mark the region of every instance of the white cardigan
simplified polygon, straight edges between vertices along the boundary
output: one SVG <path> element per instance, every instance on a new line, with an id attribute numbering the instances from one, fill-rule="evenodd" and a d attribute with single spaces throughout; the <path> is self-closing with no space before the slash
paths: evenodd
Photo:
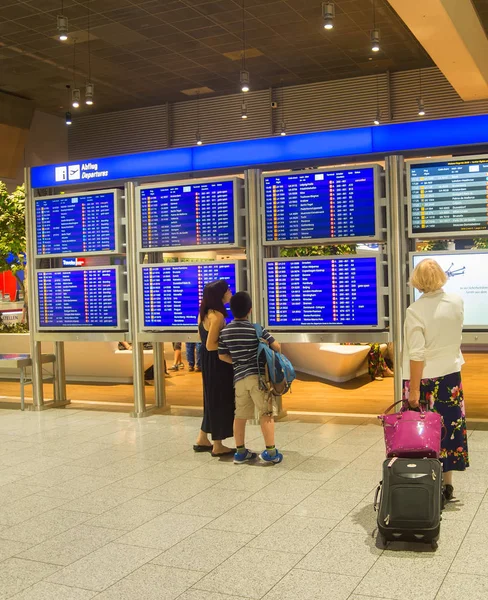
<path id="1" fill-rule="evenodd" d="M 404 327 L 403 373 L 403 379 L 410 379 L 410 360 L 417 361 L 424 361 L 424 366 L 422 378 L 437 378 L 455 372 L 459 372 L 464 361 L 460 348 L 461 343 L 464 312 L 464 307 L 462 298 L 454 294 L 448 294 L 441 289 L 435 292 L 425 293 L 407 309 Z"/>

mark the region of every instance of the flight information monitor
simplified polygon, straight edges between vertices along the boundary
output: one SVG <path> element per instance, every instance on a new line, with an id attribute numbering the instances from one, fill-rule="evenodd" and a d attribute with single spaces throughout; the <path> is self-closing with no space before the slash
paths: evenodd
<path id="1" fill-rule="evenodd" d="M 35 200 L 36 222 L 36 252 L 38 257 L 53 256 L 59 256 L 69 254 L 85 255 L 92 254 L 104 254 L 120 252 L 119 241 L 120 237 L 119 232 L 120 223 L 119 212 L 120 193 L 117 189 L 90 193 L 84 193 L 73 196 L 59 196 L 47 198 L 39 198 Z"/>
<path id="2" fill-rule="evenodd" d="M 238 213 L 241 181 L 237 178 L 202 181 L 191 181 L 153 186 L 143 186 L 139 188 L 139 225 L 140 249 L 147 250 L 170 251 L 176 249 L 182 249 L 235 247 L 239 245 L 238 234 Z"/>
<path id="3" fill-rule="evenodd" d="M 441 161 L 408 162 L 408 180 L 410 197 L 409 208 L 409 237 L 426 238 L 444 236 L 455 237 L 483 235 L 488 234 L 488 156 L 482 157 L 464 157 Z"/>
<path id="4" fill-rule="evenodd" d="M 318 327 L 328 329 L 341 328 L 360 329 L 382 327 L 384 318 L 380 315 L 378 265 L 376 257 L 365 257 L 353 256 L 337 258 L 294 259 L 266 260 L 267 304 L 267 326 L 274 329 L 280 328 L 293 329 L 312 329 Z"/>
<path id="5" fill-rule="evenodd" d="M 483 330 L 488 329 L 488 312 L 486 308 L 488 301 L 488 252 L 474 250 L 472 251 L 459 251 L 451 253 L 436 252 L 422 253 L 412 253 L 411 266 L 415 267 L 422 259 L 429 258 L 436 260 L 445 272 L 448 278 L 447 282 L 442 288 L 447 292 L 456 294 L 462 297 L 464 301 L 464 329 Z M 413 299 L 417 300 L 422 294 L 414 288 L 413 293 Z"/>
<path id="6" fill-rule="evenodd" d="M 265 245 L 282 245 L 288 242 L 331 242 L 339 240 L 370 241 L 378 238 L 379 174 L 379 165 L 329 170 L 312 170 L 280 175 L 263 176 L 263 190 L 265 206 Z"/>
<path id="7" fill-rule="evenodd" d="M 41 270 L 37 272 L 37 292 L 39 315 L 39 328 L 47 330 L 121 330 L 126 329 L 126 323 L 121 323 L 121 312 L 120 307 L 121 299 L 119 267 L 88 268 Z"/>
<path id="8" fill-rule="evenodd" d="M 187 263 L 146 265 L 142 266 L 142 295 L 143 299 L 142 328 L 147 330 L 162 329 L 188 329 L 192 330 L 196 329 L 199 307 L 205 285 L 213 281 L 224 279 L 228 281 L 231 290 L 234 294 L 239 285 L 237 262 L 214 262 L 212 263 Z M 232 318 L 229 311 L 229 320 Z"/>

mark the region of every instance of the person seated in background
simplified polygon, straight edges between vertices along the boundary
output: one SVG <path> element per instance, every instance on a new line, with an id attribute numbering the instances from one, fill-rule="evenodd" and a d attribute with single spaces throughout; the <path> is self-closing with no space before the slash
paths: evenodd
<path id="1" fill-rule="evenodd" d="M 184 369 L 184 365 L 182 361 L 182 344 L 181 342 L 172 343 L 172 344 L 174 352 L 174 362 L 173 366 L 168 370 L 176 372 L 180 369 Z"/>
<path id="2" fill-rule="evenodd" d="M 154 365 L 149 366 L 144 372 L 144 380 L 147 385 L 154 385 Z M 118 346 L 119 351 L 132 351 L 132 344 L 124 340 L 125 341 L 119 341 Z M 165 376 L 168 376 L 169 374 L 166 367 L 166 361 L 164 361 L 164 370 Z"/>
<path id="3" fill-rule="evenodd" d="M 187 361 L 189 365 L 189 372 L 195 372 L 193 371 L 200 372 L 201 370 L 201 342 L 193 343 L 186 343 L 186 355 Z"/>

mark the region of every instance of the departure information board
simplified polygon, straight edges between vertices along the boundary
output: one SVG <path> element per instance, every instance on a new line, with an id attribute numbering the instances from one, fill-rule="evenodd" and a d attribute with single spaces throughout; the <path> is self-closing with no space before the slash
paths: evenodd
<path id="1" fill-rule="evenodd" d="M 413 163 L 409 164 L 410 208 L 410 237 L 434 237 L 445 234 L 453 237 L 466 236 L 482 232 L 488 232 L 488 157 L 454 159 L 440 162 Z"/>
<path id="2" fill-rule="evenodd" d="M 200 247 L 231 247 L 236 245 L 236 195 L 238 187 L 237 178 L 218 181 L 200 182 L 190 182 L 179 185 L 140 188 L 140 226 L 141 248 L 165 250 Z"/>
<path id="3" fill-rule="evenodd" d="M 309 171 L 280 175 L 263 177 L 263 182 L 265 205 L 265 219 L 266 243 L 270 244 L 291 241 L 327 241 L 345 238 L 360 240 L 374 239 L 376 235 L 375 200 L 375 176 L 378 167 L 372 167 L 352 168 L 330 171 Z"/>
<path id="4" fill-rule="evenodd" d="M 142 266 L 143 306 L 143 325 L 144 329 L 165 328 L 196 328 L 199 308 L 205 285 L 213 281 L 224 279 L 228 281 L 231 291 L 235 294 L 237 283 L 236 263 L 214 263 L 196 264 L 196 263 Z"/>
<path id="5" fill-rule="evenodd" d="M 105 253 L 117 251 L 115 191 L 99 192 L 74 196 L 62 196 L 51 198 L 37 199 L 35 203 L 36 211 L 36 250 L 38 256 L 92 253 Z"/>
<path id="6" fill-rule="evenodd" d="M 105 268 L 92 268 L 62 269 L 37 272 L 37 294 L 39 306 L 39 329 L 113 329 L 120 328 L 118 310 L 117 267 L 107 267 Z"/>
<path id="7" fill-rule="evenodd" d="M 379 326 L 377 266 L 376 257 L 347 257 L 349 258 L 269 260 L 266 264 L 267 292 L 267 325 L 271 328 L 294 328 L 335 327 L 366 328 Z"/>

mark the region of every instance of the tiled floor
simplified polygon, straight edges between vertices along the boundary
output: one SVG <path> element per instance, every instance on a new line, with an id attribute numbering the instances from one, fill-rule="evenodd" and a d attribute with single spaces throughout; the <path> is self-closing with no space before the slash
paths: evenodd
<path id="1" fill-rule="evenodd" d="M 470 431 L 471 469 L 454 480 L 458 502 L 449 505 L 443 518 L 439 548 L 435 553 L 427 546 L 392 544 L 385 550 L 376 539 L 373 500 L 383 458 L 382 431 L 375 422 L 358 419 L 321 419 L 316 422 L 288 421 L 277 423 L 277 443 L 286 456 L 282 465 L 238 465 L 190 450 L 201 421 L 197 417 L 160 415 L 137 421 L 123 414 L 59 409 L 37 413 L 0 410 L 0 599 L 37 600 L 173 600 L 237 600 L 241 599 L 291 600 L 429 600 L 449 598 L 485 600 L 488 596 L 488 432 L 484 426 Z M 262 449 L 258 427 L 248 426 L 248 445 L 257 450 Z"/>

